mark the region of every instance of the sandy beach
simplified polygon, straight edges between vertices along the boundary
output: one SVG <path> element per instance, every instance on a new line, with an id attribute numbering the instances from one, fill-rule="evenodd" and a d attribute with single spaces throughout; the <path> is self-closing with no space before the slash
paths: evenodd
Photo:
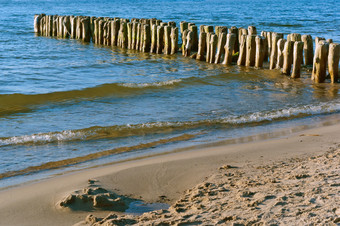
<path id="1" fill-rule="evenodd" d="M 284 225 L 291 224 L 320 224 L 339 225 L 340 221 L 340 128 L 338 124 L 303 131 L 279 138 L 234 145 L 222 145 L 195 149 L 95 168 L 67 174 L 31 184 L 3 190 L 0 193 L 0 225 L 113 225 L 140 224 L 144 225 L 175 224 L 203 224 L 207 225 L 222 224 L 232 225 L 270 224 Z M 169 209 L 155 211 L 138 216 L 127 215 L 122 212 L 135 199 L 141 200 L 147 203 L 166 203 L 170 205 Z"/>

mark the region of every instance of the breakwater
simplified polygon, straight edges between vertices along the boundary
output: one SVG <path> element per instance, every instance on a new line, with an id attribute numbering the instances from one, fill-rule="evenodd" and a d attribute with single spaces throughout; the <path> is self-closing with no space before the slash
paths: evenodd
<path id="1" fill-rule="evenodd" d="M 301 65 L 313 66 L 311 79 L 316 83 L 321 83 L 325 82 L 328 74 L 332 83 L 338 82 L 339 59 L 340 53 L 340 45 L 332 40 L 319 37 L 315 37 L 315 51 L 313 51 L 313 39 L 311 35 L 303 35 L 295 33 L 288 34 L 285 40 L 283 33 L 261 31 L 259 36 L 256 27 L 250 26 L 246 29 L 233 26 L 229 28 L 225 26 L 209 26 L 201 25 L 199 29 L 194 23 L 181 21 L 179 30 L 174 21 L 164 22 L 155 18 L 149 19 L 133 19 L 120 18 L 77 16 L 64 16 L 39 14 L 34 16 L 34 31 L 40 35 L 76 39 L 101 45 L 113 46 L 158 54 L 175 54 L 180 50 L 184 56 L 211 63 L 229 65 L 234 63 L 250 67 L 263 68 L 263 61 L 269 61 L 269 69 L 280 69 L 283 74 L 296 78 L 300 78 Z M 179 46 L 179 32 L 182 41 Z"/>

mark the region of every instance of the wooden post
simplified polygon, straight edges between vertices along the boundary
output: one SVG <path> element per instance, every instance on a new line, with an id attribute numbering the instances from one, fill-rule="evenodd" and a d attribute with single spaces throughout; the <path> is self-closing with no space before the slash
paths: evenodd
<path id="1" fill-rule="evenodd" d="M 333 43 L 333 39 L 327 39 L 326 42 L 330 44 L 331 43 Z"/>
<path id="2" fill-rule="evenodd" d="M 238 32 L 238 28 L 234 26 L 233 26 L 229 29 L 229 33 L 231 33 L 235 34 L 236 37 L 235 38 L 234 46 L 233 51 L 233 53 L 235 53 L 239 52 L 239 47 Z"/>
<path id="3" fill-rule="evenodd" d="M 256 50 L 255 63 L 255 67 L 257 68 L 261 68 L 263 65 L 263 63 L 266 51 L 267 51 L 266 46 L 267 48 L 267 41 L 265 37 L 261 36 L 256 36 L 255 40 L 256 44 Z"/>
<path id="4" fill-rule="evenodd" d="M 127 23 L 123 22 L 120 25 L 120 27 L 118 35 L 118 46 L 125 49 L 127 48 Z"/>
<path id="5" fill-rule="evenodd" d="M 98 17 L 96 20 L 95 18 L 94 25 L 94 39 L 93 39 L 95 44 L 99 44 L 99 23 L 100 19 Z M 76 23 L 76 20 L 75 21 Z"/>
<path id="6" fill-rule="evenodd" d="M 215 33 L 210 33 L 212 32 L 208 33 L 207 32 L 206 39 L 206 43 L 207 47 L 206 54 L 206 62 L 209 62 L 210 60 L 210 40 L 211 36 Z"/>
<path id="7" fill-rule="evenodd" d="M 127 24 L 127 40 L 128 44 L 127 42 L 127 47 L 128 49 L 132 49 L 132 24 L 133 23 L 129 22 Z"/>
<path id="8" fill-rule="evenodd" d="M 181 38 L 183 44 L 183 32 L 188 29 L 188 22 L 184 21 L 181 21 L 180 24 L 180 26 Z"/>
<path id="9" fill-rule="evenodd" d="M 292 41 L 286 41 L 285 43 L 283 52 L 284 58 L 282 70 L 282 73 L 286 75 L 290 75 L 291 71 L 291 67 L 293 60 L 293 56 L 294 42 Z"/>
<path id="10" fill-rule="evenodd" d="M 51 18 L 50 25 L 50 35 L 52 36 L 56 36 L 53 34 L 55 34 L 54 30 L 55 32 L 55 26 L 54 28 L 55 24 L 55 21 L 54 23 L 55 19 L 55 15 L 51 15 L 50 18 Z M 70 16 L 67 17 L 70 18 Z"/>
<path id="11" fill-rule="evenodd" d="M 311 35 L 302 35 L 302 37 L 301 38 L 304 43 L 304 64 L 307 65 L 312 65 L 313 63 L 313 40 Z"/>
<path id="12" fill-rule="evenodd" d="M 266 39 L 264 48 L 265 50 L 264 49 L 265 53 L 264 51 L 264 57 L 263 61 L 267 62 L 268 60 L 268 50 L 269 52 L 268 47 L 269 49 L 268 45 L 268 41 L 267 32 L 265 31 L 261 31 L 261 36 L 265 38 Z"/>
<path id="13" fill-rule="evenodd" d="M 151 43 L 150 52 L 152 53 L 156 53 L 157 47 L 157 25 L 155 24 L 153 24 L 151 28 Z"/>
<path id="14" fill-rule="evenodd" d="M 157 44 L 156 53 L 161 54 L 164 47 L 163 37 L 164 35 L 164 27 L 162 26 L 157 26 Z"/>
<path id="15" fill-rule="evenodd" d="M 68 38 L 70 37 L 71 29 L 70 16 L 65 16 L 64 19 L 63 24 L 64 22 L 63 26 L 64 24 L 63 38 Z"/>
<path id="16" fill-rule="evenodd" d="M 40 30 L 39 28 L 40 32 L 40 35 L 43 36 L 44 36 L 45 30 L 45 20 L 46 16 L 44 15 L 43 15 L 40 20 Z"/>
<path id="17" fill-rule="evenodd" d="M 213 33 L 214 31 L 214 27 L 209 25 L 205 26 L 204 25 L 204 29 L 205 33 Z"/>
<path id="18" fill-rule="evenodd" d="M 185 53 L 187 41 L 187 36 L 189 32 L 189 30 L 187 29 L 183 31 L 182 36 L 182 55 L 185 56 Z"/>
<path id="19" fill-rule="evenodd" d="M 95 21 L 96 17 L 90 17 L 90 31 L 91 35 L 90 35 L 93 42 L 95 41 L 93 40 L 94 38 L 94 19 Z"/>
<path id="20" fill-rule="evenodd" d="M 156 20 L 156 25 L 159 26 L 160 26 L 160 25 L 162 22 L 162 20 Z"/>
<path id="21" fill-rule="evenodd" d="M 191 31 L 189 30 L 188 30 L 186 38 L 186 42 L 184 54 L 185 57 L 189 57 L 191 52 L 193 37 L 193 35 Z"/>
<path id="22" fill-rule="evenodd" d="M 247 36 L 246 47 L 246 59 L 245 66 L 255 66 L 255 62 L 256 46 L 256 40 L 255 42 L 256 35 L 249 35 Z"/>
<path id="23" fill-rule="evenodd" d="M 141 41 L 141 37 L 140 39 L 142 30 L 142 25 L 143 24 L 139 23 L 137 25 L 137 29 L 136 44 L 135 49 L 138 50 L 139 50 L 140 43 Z"/>
<path id="24" fill-rule="evenodd" d="M 120 27 L 120 20 L 116 19 L 116 20 L 111 21 L 111 46 L 117 46 L 118 39 L 118 35 Z"/>
<path id="25" fill-rule="evenodd" d="M 293 67 L 291 77 L 294 78 L 298 78 L 300 77 L 301 65 L 303 61 L 303 49 L 304 43 L 300 41 L 295 41 L 294 45 L 293 58 Z"/>
<path id="26" fill-rule="evenodd" d="M 290 37 L 290 41 L 294 41 L 293 42 L 297 41 L 301 41 L 301 35 L 297 33 L 291 33 L 289 37 Z"/>
<path id="27" fill-rule="evenodd" d="M 228 32 L 228 28 L 225 26 L 215 26 L 215 32 L 218 37 L 219 37 L 219 34 L 223 33 L 227 34 Z M 204 30 L 204 26 L 203 24 L 203 28 Z M 224 49 L 223 47 L 222 49 Z"/>
<path id="28" fill-rule="evenodd" d="M 70 18 L 70 22 L 71 32 L 70 37 L 71 39 L 75 39 L 76 35 L 76 18 L 75 16 L 71 16 Z"/>
<path id="29" fill-rule="evenodd" d="M 143 36 L 144 32 L 144 26 L 142 25 L 146 24 L 145 19 L 143 19 L 141 24 L 140 33 L 140 37 L 138 49 L 140 51 L 142 51 L 142 48 L 144 40 L 144 34 Z"/>
<path id="30" fill-rule="evenodd" d="M 283 67 L 283 57 L 284 59 L 283 53 L 284 47 L 286 40 L 284 39 L 280 39 L 277 44 L 277 52 L 278 50 L 277 56 L 277 60 L 276 69 L 279 69 Z"/>
<path id="31" fill-rule="evenodd" d="M 271 45 L 272 39 L 272 32 L 267 32 L 267 34 L 266 32 L 267 36 L 268 50 L 268 56 L 270 62 L 271 51 L 272 49 L 272 43 Z"/>
<path id="32" fill-rule="evenodd" d="M 34 19 L 34 31 L 35 33 L 40 34 L 40 22 L 42 15 L 35 14 Z"/>
<path id="33" fill-rule="evenodd" d="M 333 83 L 337 83 L 338 81 L 339 60 L 340 52 L 340 45 L 337 43 L 333 43 L 329 44 L 328 65 L 328 71 L 330 75 L 332 84 Z"/>
<path id="34" fill-rule="evenodd" d="M 111 26 L 111 22 L 112 20 L 111 19 L 109 20 L 105 23 L 106 35 L 105 40 L 106 38 L 106 44 L 107 46 L 111 46 L 111 38 L 112 34 L 110 33 L 112 33 Z M 89 24 L 89 28 L 90 30 L 90 26 Z"/>
<path id="35" fill-rule="evenodd" d="M 225 47 L 225 55 L 224 60 L 222 64 L 226 65 L 230 65 L 232 62 L 232 56 L 234 49 L 237 36 L 237 34 L 233 33 L 229 33 L 226 37 L 226 43 L 224 49 Z"/>
<path id="36" fill-rule="evenodd" d="M 47 35 L 45 36 L 52 36 L 53 21 L 53 16 L 49 15 L 47 17 Z"/>
<path id="37" fill-rule="evenodd" d="M 192 25 L 187 28 L 192 32 L 192 49 L 193 51 L 197 51 L 198 49 L 198 32 L 197 27 L 196 25 Z"/>
<path id="38" fill-rule="evenodd" d="M 254 26 L 248 26 L 248 35 L 257 35 L 256 27 Z"/>
<path id="39" fill-rule="evenodd" d="M 103 45 L 104 41 L 104 25 L 105 21 L 102 19 L 100 19 L 98 25 L 99 25 L 98 28 L 98 43 L 99 45 Z"/>
<path id="40" fill-rule="evenodd" d="M 205 59 L 204 55 L 206 47 L 206 38 L 207 34 L 203 31 L 201 33 L 200 31 L 199 42 L 199 46 L 196 58 L 197 60 L 204 61 Z"/>
<path id="41" fill-rule="evenodd" d="M 326 77 L 326 70 L 328 54 L 328 43 L 319 41 L 316 47 L 315 53 L 313 61 L 313 67 L 312 76 L 312 80 L 317 83 L 321 83 L 325 81 Z"/>
<path id="42" fill-rule="evenodd" d="M 215 58 L 217 43 L 218 39 L 216 34 L 212 34 L 210 37 L 210 49 L 209 47 L 210 54 L 209 59 L 209 63 L 213 63 L 215 62 Z"/>
<path id="43" fill-rule="evenodd" d="M 150 52 L 151 37 L 150 36 L 150 25 L 148 24 L 144 24 L 143 27 L 144 27 L 143 32 L 143 39 L 142 52 Z"/>
<path id="44" fill-rule="evenodd" d="M 63 16 L 58 16 L 58 21 L 59 19 L 58 24 L 58 37 L 61 38 L 63 37 Z"/>
<path id="45" fill-rule="evenodd" d="M 168 26 L 172 27 L 176 27 L 176 22 L 173 21 L 169 21 L 168 24 Z"/>
<path id="46" fill-rule="evenodd" d="M 245 65 L 246 57 L 246 48 L 247 50 L 246 45 L 247 35 L 243 34 L 242 33 L 240 40 L 240 46 L 239 55 L 237 63 L 237 65 Z"/>
<path id="47" fill-rule="evenodd" d="M 103 29 L 102 33 L 103 35 L 103 45 L 106 45 L 107 43 L 107 22 L 106 18 L 104 18 Z"/>
<path id="48" fill-rule="evenodd" d="M 171 37 L 170 39 L 171 31 L 171 27 L 169 26 L 165 26 L 164 29 L 164 51 L 163 51 L 165 55 L 169 55 L 171 52 Z"/>
<path id="49" fill-rule="evenodd" d="M 171 53 L 172 55 L 177 53 L 178 49 L 178 28 L 176 27 L 172 27 L 171 30 Z"/>
<path id="50" fill-rule="evenodd" d="M 227 48 L 226 44 L 227 38 L 226 32 L 221 32 L 219 31 L 218 39 L 217 50 L 215 58 L 215 64 L 221 63 L 220 62 L 222 54 L 224 54 L 225 50 L 225 48 Z M 219 28 L 216 29 L 219 30 Z"/>
<path id="51" fill-rule="evenodd" d="M 272 48 L 270 58 L 270 65 L 269 69 L 274 69 L 276 68 L 277 60 L 277 52 L 278 52 L 277 48 L 277 44 L 278 40 L 283 38 L 283 34 L 282 33 L 278 33 L 274 32 L 273 34 L 272 32 L 272 39 L 271 46 Z"/>
<path id="52" fill-rule="evenodd" d="M 319 41 L 324 40 L 326 39 L 322 37 L 315 37 L 315 49 L 316 49 L 319 42 Z"/>
<path id="53" fill-rule="evenodd" d="M 238 31 L 238 39 L 240 43 L 241 41 L 241 37 L 242 35 L 246 35 L 247 37 L 248 33 L 248 30 L 244 28 L 239 28 Z"/>
<path id="54" fill-rule="evenodd" d="M 53 22 L 52 35 L 55 37 L 59 34 L 57 33 L 58 29 L 58 15 L 54 15 L 53 18 Z"/>
<path id="55" fill-rule="evenodd" d="M 78 17 L 76 27 L 76 39 L 80 40 L 81 38 L 82 40 L 82 25 L 81 23 L 82 17 Z M 103 31 L 103 29 L 100 30 Z"/>
<path id="56" fill-rule="evenodd" d="M 88 17 L 81 19 L 82 27 L 82 40 L 85 42 L 90 42 L 91 38 L 90 22 L 90 18 Z"/>
<path id="57" fill-rule="evenodd" d="M 137 30 L 138 24 L 136 21 L 136 20 L 135 18 L 133 23 L 132 21 L 132 27 L 131 42 L 131 49 L 136 49 L 137 34 Z"/>

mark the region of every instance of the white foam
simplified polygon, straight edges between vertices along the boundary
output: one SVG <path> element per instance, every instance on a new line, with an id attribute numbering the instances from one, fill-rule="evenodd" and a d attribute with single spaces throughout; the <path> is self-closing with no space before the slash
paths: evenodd
<path id="1" fill-rule="evenodd" d="M 182 81 L 181 79 L 173 79 L 175 80 L 161 81 L 163 82 L 146 83 L 123 83 L 118 85 L 131 88 L 136 88 L 153 87 L 158 87 L 172 85 L 176 83 L 178 83 Z"/>
<path id="2" fill-rule="evenodd" d="M 36 134 L 19 136 L 15 136 L 13 137 L 0 139 L 0 146 L 10 145 L 15 144 L 39 143 L 59 142 L 62 141 L 71 140 L 77 138 L 79 139 L 83 137 L 83 134 L 80 132 L 74 132 L 67 130 L 69 131 L 65 131 L 54 133 L 40 133 Z"/>

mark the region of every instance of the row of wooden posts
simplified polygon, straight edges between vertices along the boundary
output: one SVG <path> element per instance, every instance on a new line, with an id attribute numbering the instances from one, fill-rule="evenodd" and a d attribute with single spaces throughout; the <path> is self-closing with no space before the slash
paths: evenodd
<path id="1" fill-rule="evenodd" d="M 44 36 L 56 36 L 54 37 L 76 39 L 101 45 L 112 46 L 166 55 L 175 54 L 180 50 L 184 56 L 211 63 L 227 65 L 235 64 L 251 67 L 262 68 L 264 61 L 269 61 L 269 69 L 280 69 L 283 74 L 296 78 L 300 78 L 301 65 L 313 65 L 312 74 L 312 80 L 317 83 L 323 83 L 327 76 L 327 65 L 332 84 L 338 81 L 339 60 L 340 52 L 340 45 L 331 40 L 318 37 L 315 38 L 315 51 L 313 51 L 313 40 L 311 35 L 288 34 L 286 40 L 282 33 L 261 31 L 261 35 L 257 35 L 256 27 L 250 26 L 246 29 L 233 26 L 229 28 L 222 26 L 211 26 L 201 25 L 199 29 L 195 24 L 184 21 L 180 22 L 180 32 L 182 43 L 179 48 L 179 30 L 174 21 L 166 22 L 155 19 L 132 19 L 77 16 L 40 15 L 35 15 L 34 22 L 34 29 L 37 34 Z"/>

